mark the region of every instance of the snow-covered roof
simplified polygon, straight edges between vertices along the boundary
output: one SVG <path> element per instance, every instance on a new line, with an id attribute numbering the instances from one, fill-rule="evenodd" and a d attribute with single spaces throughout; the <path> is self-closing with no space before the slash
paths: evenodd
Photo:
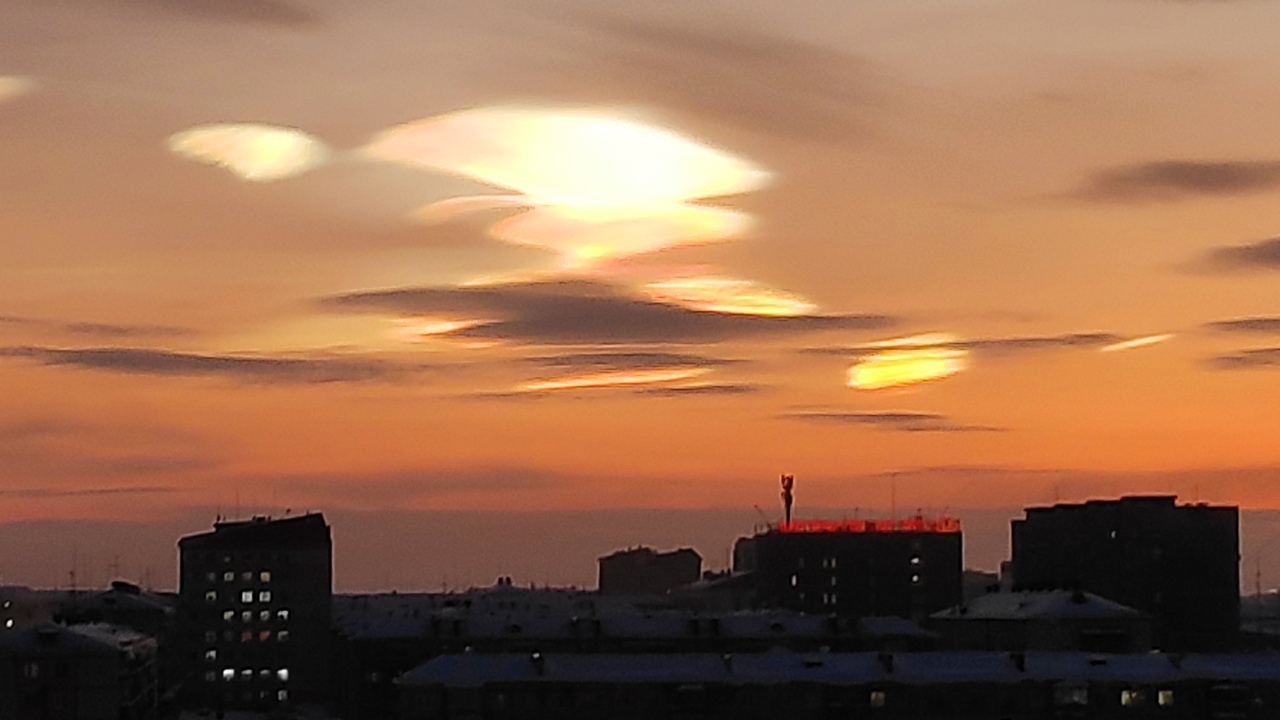
<path id="1" fill-rule="evenodd" d="M 1045 591 L 996 592 L 979 596 L 964 604 L 931 614 L 933 619 L 966 619 L 1011 620 L 1084 618 L 1124 618 L 1141 617 L 1142 613 L 1127 606 L 1087 592 L 1060 590 Z"/>

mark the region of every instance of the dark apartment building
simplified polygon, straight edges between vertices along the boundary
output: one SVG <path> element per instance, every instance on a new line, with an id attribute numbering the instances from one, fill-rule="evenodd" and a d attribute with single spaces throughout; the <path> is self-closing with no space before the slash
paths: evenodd
<path id="1" fill-rule="evenodd" d="M 620 551 L 599 559 L 599 591 L 604 594 L 662 594 L 674 588 L 697 582 L 701 577 L 702 557 L 690 547 L 663 553 L 644 547 Z"/>
<path id="2" fill-rule="evenodd" d="M 250 520 L 217 522 L 212 531 L 180 539 L 179 631 L 184 667 L 184 705 L 216 709 L 267 709 L 285 704 L 326 699 L 329 680 L 330 624 L 332 597 L 332 545 L 329 527 L 320 513 L 277 519 L 257 517 Z"/>
<path id="3" fill-rule="evenodd" d="M 757 601 L 764 606 L 784 608 L 807 613 L 846 616 L 894 616 L 918 619 L 962 602 L 962 536 L 959 521 L 953 518 L 931 519 L 916 517 L 901 520 L 795 521 L 780 524 L 754 536 L 748 543 L 754 557 Z"/>
<path id="4" fill-rule="evenodd" d="M 1015 587 L 1026 589 L 1067 588 L 1085 590 L 1152 615 L 1154 623 L 1154 639 L 1158 647 L 1173 650 L 1203 650 L 1227 648 L 1234 639 L 1239 623 L 1239 512 L 1236 506 L 1176 505 L 1174 496 L 1131 496 L 1113 500 L 1100 500 L 1025 509 L 1026 518 L 1012 521 L 1012 562 Z"/>

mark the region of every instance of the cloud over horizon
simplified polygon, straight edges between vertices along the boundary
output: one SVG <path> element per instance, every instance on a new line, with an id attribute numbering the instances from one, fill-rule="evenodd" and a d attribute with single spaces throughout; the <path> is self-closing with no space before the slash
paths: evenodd
<path id="1" fill-rule="evenodd" d="M 1198 268 L 1211 272 L 1254 271 L 1261 270 L 1280 270 L 1280 238 L 1273 238 L 1250 244 L 1212 247 L 1202 256 L 1197 264 Z"/>
<path id="2" fill-rule="evenodd" d="M 875 427 L 887 430 L 906 432 L 1000 432 L 1006 429 L 997 427 L 956 423 L 949 417 L 940 413 L 909 411 L 804 411 L 782 414 L 781 418 L 828 425 L 855 425 Z"/>

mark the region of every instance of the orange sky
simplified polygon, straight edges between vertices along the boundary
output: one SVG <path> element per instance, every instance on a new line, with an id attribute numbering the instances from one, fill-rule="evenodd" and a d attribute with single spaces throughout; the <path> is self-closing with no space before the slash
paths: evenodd
<path id="1" fill-rule="evenodd" d="M 1134 492 L 1167 492 L 1255 509 L 1280 508 L 1280 135 L 1275 3 L 1142 0 L 948 0 L 932 3 L 791 3 L 385 2 L 357 7 L 331 0 L 0 1 L 0 469 L 0 522 L 179 518 L 199 507 L 318 508 L 357 513 L 675 508 L 775 509 L 778 472 L 798 475 L 797 508 L 887 507 L 886 478 L 897 475 L 899 505 L 933 510 L 1000 508 Z M 872 390 L 848 387 L 847 370 L 877 352 L 873 343 L 938 332 L 963 369 L 924 383 Z M 215 147 L 170 139 L 220 123 L 260 134 L 218 133 Z M 643 537 L 602 536 L 573 563 Z M 1168 334 L 1162 342 L 1106 353 L 1113 342 Z M 446 334 L 413 336 L 439 320 L 458 321 Z"/>

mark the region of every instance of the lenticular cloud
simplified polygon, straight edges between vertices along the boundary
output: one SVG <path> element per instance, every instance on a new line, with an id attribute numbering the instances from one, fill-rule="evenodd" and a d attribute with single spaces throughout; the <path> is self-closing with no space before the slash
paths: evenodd
<path id="1" fill-rule="evenodd" d="M 297 129 L 257 124 L 211 124 L 195 127 L 171 136 L 168 141 L 170 151 L 184 158 L 224 168 L 246 181 L 266 182 L 298 175 L 323 162 L 328 157 L 328 150 L 320 141 Z"/>
<path id="2" fill-rule="evenodd" d="M 423 209 L 419 216 L 436 223 L 473 210 L 518 207 L 526 210 L 493 226 L 493 234 L 501 240 L 555 251 L 562 268 L 580 270 L 614 260 L 673 247 L 724 240 L 739 235 L 750 226 L 750 217 L 737 211 L 694 204 L 698 200 L 746 192 L 763 186 L 770 174 L 754 164 L 669 131 L 593 112 L 490 108 L 464 111 L 407 123 L 380 133 L 362 152 L 366 157 L 456 174 L 518 193 L 510 195 L 447 199 Z"/>

